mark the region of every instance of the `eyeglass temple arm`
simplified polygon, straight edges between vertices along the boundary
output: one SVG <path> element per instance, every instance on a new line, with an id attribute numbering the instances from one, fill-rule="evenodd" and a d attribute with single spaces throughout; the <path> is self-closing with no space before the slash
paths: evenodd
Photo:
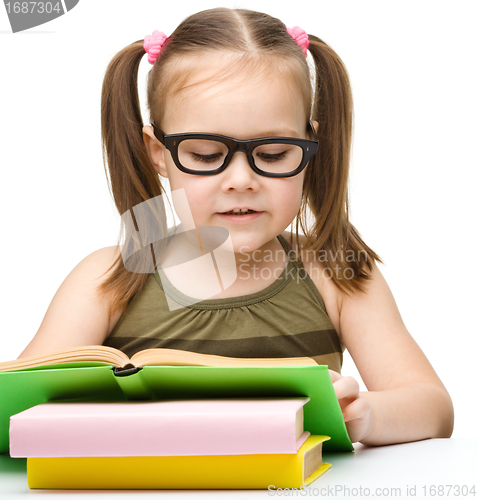
<path id="1" fill-rule="evenodd" d="M 164 132 L 160 129 L 153 123 L 151 123 L 152 126 L 154 130 L 154 133 L 156 137 L 160 142 L 164 144 Z"/>
<path id="2" fill-rule="evenodd" d="M 316 134 L 315 129 L 311 120 L 309 120 L 309 124 L 311 129 L 313 133 L 314 141 L 317 141 L 318 143 L 318 139 Z"/>

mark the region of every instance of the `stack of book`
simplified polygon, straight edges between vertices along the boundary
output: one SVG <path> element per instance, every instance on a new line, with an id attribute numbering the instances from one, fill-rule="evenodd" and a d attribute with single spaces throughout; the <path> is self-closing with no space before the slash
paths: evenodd
<path id="1" fill-rule="evenodd" d="M 309 397 L 257 399 L 253 398 L 165 401 L 91 402 L 64 402 L 39 404 L 10 417 L 10 456 L 15 457 L 26 457 L 29 488 L 92 489 L 240 489 L 297 488 L 309 484 L 331 467 L 322 461 L 322 442 L 329 440 L 327 436 L 312 435 L 304 429 L 304 409 Z"/>
<path id="2" fill-rule="evenodd" d="M 0 363 L 0 453 L 7 453 L 9 449 L 9 435 L 10 417 L 38 405 L 54 401 L 150 401 L 243 398 L 261 399 L 272 397 L 282 398 L 309 397 L 310 401 L 304 407 L 304 428 L 313 435 L 326 435 L 332 438 L 322 444 L 325 452 L 353 451 L 353 446 L 348 435 L 339 403 L 326 365 L 318 365 L 311 358 L 233 358 L 169 349 L 146 349 L 129 358 L 119 350 L 105 346 L 83 346 L 31 357 Z"/>

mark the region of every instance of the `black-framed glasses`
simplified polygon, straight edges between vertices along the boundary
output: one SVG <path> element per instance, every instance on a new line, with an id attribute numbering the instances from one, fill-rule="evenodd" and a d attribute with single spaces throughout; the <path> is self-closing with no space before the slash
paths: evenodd
<path id="1" fill-rule="evenodd" d="M 226 169 L 235 153 L 240 150 L 245 153 L 251 167 L 257 174 L 268 177 L 282 178 L 295 176 L 301 172 L 318 149 L 318 140 L 312 124 L 309 120 L 309 126 L 312 131 L 314 140 L 285 137 L 275 137 L 247 140 L 239 140 L 216 134 L 194 133 L 166 134 L 152 123 L 154 133 L 156 137 L 171 153 L 174 162 L 178 169 L 186 173 L 197 175 L 217 175 Z"/>

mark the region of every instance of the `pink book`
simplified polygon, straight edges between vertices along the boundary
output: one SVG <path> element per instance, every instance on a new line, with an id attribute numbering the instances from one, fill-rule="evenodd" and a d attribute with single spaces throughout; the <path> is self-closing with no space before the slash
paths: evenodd
<path id="1" fill-rule="evenodd" d="M 309 398 L 259 400 L 241 399 L 188 401 L 81 403 L 72 402 L 40 404 L 10 417 L 10 456 L 15 457 L 86 457 L 219 455 L 272 454 L 296 453 L 310 434 L 303 429 L 303 405 L 308 402 Z"/>

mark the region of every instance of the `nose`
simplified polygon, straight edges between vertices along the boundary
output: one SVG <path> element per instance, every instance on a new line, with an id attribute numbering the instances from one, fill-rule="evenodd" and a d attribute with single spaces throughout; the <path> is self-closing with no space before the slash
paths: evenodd
<path id="1" fill-rule="evenodd" d="M 257 175 L 250 166 L 248 158 L 245 152 L 240 150 L 236 150 L 233 155 L 228 166 L 222 174 L 224 176 L 223 185 L 224 190 L 234 189 L 238 190 L 257 189 L 258 183 Z"/>

